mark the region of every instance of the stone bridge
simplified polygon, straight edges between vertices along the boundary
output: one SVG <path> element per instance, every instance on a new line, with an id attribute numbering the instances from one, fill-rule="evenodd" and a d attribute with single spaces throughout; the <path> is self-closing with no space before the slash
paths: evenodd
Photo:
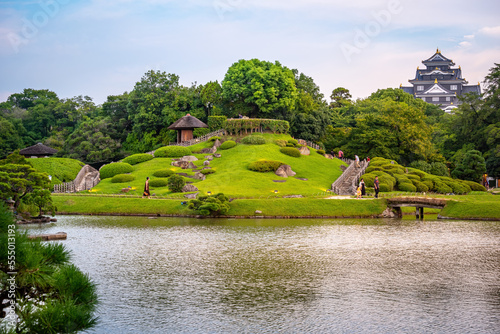
<path id="1" fill-rule="evenodd" d="M 424 208 L 433 208 L 442 209 L 446 204 L 447 200 L 445 199 L 434 198 L 424 197 L 396 197 L 392 198 L 387 198 L 388 206 L 394 209 L 399 218 L 402 218 L 402 212 L 401 207 L 416 207 L 416 218 L 423 219 L 424 213 Z"/>

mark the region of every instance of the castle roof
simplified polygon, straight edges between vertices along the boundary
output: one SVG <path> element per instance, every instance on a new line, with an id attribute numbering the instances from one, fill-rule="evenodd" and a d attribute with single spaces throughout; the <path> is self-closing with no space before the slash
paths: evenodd
<path id="1" fill-rule="evenodd" d="M 429 58 L 427 60 L 423 60 L 422 63 L 423 63 L 427 66 L 437 65 L 442 64 L 440 65 L 446 64 L 452 66 L 456 64 L 450 59 L 441 54 L 441 50 L 437 49 L 434 55 L 433 55 Z"/>
<path id="2" fill-rule="evenodd" d="M 175 130 L 187 129 L 200 128 L 206 128 L 209 126 L 204 123 L 195 117 L 190 115 L 189 113 L 178 120 L 168 127 L 168 129 Z"/>

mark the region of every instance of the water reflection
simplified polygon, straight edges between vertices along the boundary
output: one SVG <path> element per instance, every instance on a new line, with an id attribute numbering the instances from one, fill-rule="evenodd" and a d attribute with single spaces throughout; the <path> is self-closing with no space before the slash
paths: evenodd
<path id="1" fill-rule="evenodd" d="M 66 244 L 73 252 L 75 262 L 98 283 L 102 302 L 100 309 L 101 322 L 94 333 L 311 333 L 352 332 L 375 333 L 385 332 L 496 333 L 500 327 L 500 223 L 490 222 L 387 220 L 203 220 L 126 217 L 67 217 L 60 217 L 57 225 L 32 230 L 41 233 L 64 231 L 68 233 Z"/>

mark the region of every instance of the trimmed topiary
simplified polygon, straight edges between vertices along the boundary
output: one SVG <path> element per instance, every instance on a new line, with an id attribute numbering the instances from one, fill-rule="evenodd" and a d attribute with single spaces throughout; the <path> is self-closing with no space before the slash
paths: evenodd
<path id="1" fill-rule="evenodd" d="M 158 170 L 153 173 L 153 176 L 158 177 L 166 178 L 169 177 L 174 174 L 174 171 L 173 171 L 169 169 L 161 169 L 163 170 Z"/>
<path id="2" fill-rule="evenodd" d="M 102 179 L 110 178 L 112 177 L 119 174 L 123 174 L 132 172 L 134 170 L 132 166 L 130 164 L 121 162 L 115 162 L 117 163 L 112 163 L 102 166 L 100 170 L 99 171 L 101 180 Z"/>
<path id="3" fill-rule="evenodd" d="M 185 184 L 185 181 L 183 177 L 179 175 L 175 174 L 168 178 L 168 182 L 167 184 L 170 191 L 175 192 L 181 192 Z"/>
<path id="4" fill-rule="evenodd" d="M 187 147 L 181 146 L 166 146 L 158 149 L 154 152 L 155 157 L 181 157 L 192 154 L 191 150 Z"/>
<path id="5" fill-rule="evenodd" d="M 412 192 L 416 192 L 417 188 L 413 184 L 408 181 L 409 182 L 406 182 L 398 184 L 398 189 L 401 191 Z"/>
<path id="6" fill-rule="evenodd" d="M 155 179 L 150 179 L 149 182 L 150 187 L 156 188 L 160 187 L 164 187 L 167 186 L 168 182 L 168 179 L 162 178 L 157 178 Z"/>
<path id="7" fill-rule="evenodd" d="M 411 175 L 416 175 L 420 177 L 418 178 L 422 178 L 426 176 L 428 174 L 418 169 L 413 168 L 409 167 L 408 168 L 408 174 Z"/>
<path id="8" fill-rule="evenodd" d="M 215 170 L 213 169 L 202 169 L 204 170 L 200 170 L 199 172 L 205 175 L 207 175 L 215 173 Z"/>
<path id="9" fill-rule="evenodd" d="M 438 180 L 434 183 L 435 187 L 434 186 L 435 191 L 442 194 L 451 193 L 452 193 L 453 189 L 443 182 Z"/>
<path id="10" fill-rule="evenodd" d="M 130 174 L 117 174 L 111 178 L 111 182 L 114 183 L 123 183 L 132 181 L 136 178 L 132 175 Z"/>
<path id="11" fill-rule="evenodd" d="M 208 141 L 210 142 L 218 140 L 221 140 L 221 137 L 217 136 L 212 136 Z"/>
<path id="12" fill-rule="evenodd" d="M 287 155 L 294 157 L 301 157 L 301 154 L 299 150 L 293 147 L 282 147 L 281 149 L 280 147 L 280 152 Z"/>
<path id="13" fill-rule="evenodd" d="M 325 150 L 320 149 L 316 151 L 318 152 L 316 153 L 323 155 L 325 155 Z"/>
<path id="14" fill-rule="evenodd" d="M 473 191 L 487 191 L 487 189 L 482 185 L 478 183 L 473 181 L 463 180 L 462 182 L 466 183 L 471 189 Z"/>
<path id="15" fill-rule="evenodd" d="M 226 140 L 228 141 L 223 142 L 220 147 L 222 150 L 226 150 L 236 146 L 236 142 L 235 142 L 231 140 Z"/>
<path id="16" fill-rule="evenodd" d="M 148 161 L 154 158 L 152 155 L 145 153 L 141 153 L 139 154 L 134 154 L 127 157 L 122 160 L 122 162 L 127 163 L 131 165 L 135 165 L 136 164 Z"/>
<path id="17" fill-rule="evenodd" d="M 278 139 L 279 140 L 275 140 L 275 144 L 281 147 L 285 147 L 287 146 L 287 142 L 286 140 Z"/>
<path id="18" fill-rule="evenodd" d="M 295 139 L 289 139 L 287 142 L 290 144 L 294 145 L 292 146 L 296 146 L 298 145 L 298 141 Z"/>
<path id="19" fill-rule="evenodd" d="M 416 180 L 411 180 L 414 186 L 416 187 L 416 191 L 419 192 L 425 192 L 429 191 L 429 190 L 428 186 L 424 183 Z"/>
<path id="20" fill-rule="evenodd" d="M 264 137 L 257 135 L 253 135 L 245 137 L 241 140 L 241 143 L 248 145 L 261 145 L 266 143 L 266 141 Z"/>
<path id="21" fill-rule="evenodd" d="M 385 183 L 379 183 L 380 192 L 388 192 L 392 191 L 392 187 L 389 187 L 391 186 Z"/>
<path id="22" fill-rule="evenodd" d="M 279 161 L 260 160 L 252 163 L 248 166 L 248 169 L 253 171 L 260 172 L 265 172 L 276 171 L 283 163 Z"/>

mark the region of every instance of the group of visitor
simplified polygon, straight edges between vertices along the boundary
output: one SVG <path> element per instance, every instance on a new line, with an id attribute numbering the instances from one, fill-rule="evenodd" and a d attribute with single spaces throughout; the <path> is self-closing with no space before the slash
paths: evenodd
<path id="1" fill-rule="evenodd" d="M 365 183 L 363 177 L 360 181 L 359 185 L 356 192 L 357 199 L 359 199 L 364 198 L 362 197 L 366 195 L 366 188 Z M 374 182 L 375 198 L 378 198 L 378 194 L 380 190 L 380 186 L 379 183 L 378 176 L 376 176 Z"/>

